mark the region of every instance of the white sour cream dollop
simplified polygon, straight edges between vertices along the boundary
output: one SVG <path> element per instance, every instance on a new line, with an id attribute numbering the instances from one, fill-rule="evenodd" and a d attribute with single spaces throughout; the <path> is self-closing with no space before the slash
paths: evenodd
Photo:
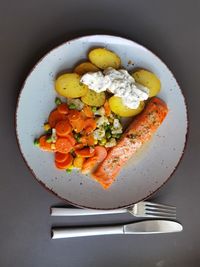
<path id="1" fill-rule="evenodd" d="M 149 89 L 135 82 L 135 79 L 129 74 L 127 70 L 124 69 L 116 70 L 110 67 L 103 71 L 103 72 L 99 71 L 94 73 L 90 72 L 83 75 L 81 79 L 81 82 L 86 85 L 92 90 L 98 93 L 102 92 L 107 90 L 112 93 L 116 96 L 121 97 L 124 105 L 132 109 L 137 109 L 141 101 L 148 99 L 149 95 Z"/>

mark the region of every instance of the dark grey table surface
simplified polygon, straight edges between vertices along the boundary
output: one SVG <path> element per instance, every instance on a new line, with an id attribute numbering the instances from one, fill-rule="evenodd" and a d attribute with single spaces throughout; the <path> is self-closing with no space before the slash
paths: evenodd
<path id="1" fill-rule="evenodd" d="M 1 126 L 0 195 L 1 210 L 0 215 L 0 267 L 26 267 L 58 267 L 101 267 L 154 266 L 158 267 L 171 266 L 200 266 L 200 256 L 199 252 L 200 242 L 199 228 L 200 224 L 200 214 L 198 205 L 200 201 L 199 152 L 200 144 L 199 140 L 200 134 L 198 103 L 200 96 L 199 78 L 200 46 L 200 0 L 181 1 L 121 0 L 117 1 L 111 0 L 92 1 L 86 0 L 56 0 L 30 1 L 20 0 L 16 1 L 6 0 L 0 0 L 0 88 L 1 92 L 0 117 Z M 41 56 L 55 46 L 73 37 L 96 33 L 107 33 L 129 38 L 146 46 L 158 55 L 169 67 L 176 77 L 186 97 L 189 112 L 190 128 L 185 154 L 178 168 L 173 177 L 153 198 L 157 201 L 176 205 L 178 219 L 183 225 L 184 229 L 183 233 L 147 236 L 112 236 L 70 239 L 54 241 L 50 237 L 50 229 L 52 225 L 79 225 L 130 222 L 134 219 L 129 215 L 119 215 L 84 218 L 50 218 L 49 213 L 49 206 L 63 204 L 60 200 L 41 187 L 32 176 L 21 157 L 15 138 L 14 117 L 17 97 L 23 81 L 31 68 Z M 174 128 L 178 127 L 178 121 Z"/>

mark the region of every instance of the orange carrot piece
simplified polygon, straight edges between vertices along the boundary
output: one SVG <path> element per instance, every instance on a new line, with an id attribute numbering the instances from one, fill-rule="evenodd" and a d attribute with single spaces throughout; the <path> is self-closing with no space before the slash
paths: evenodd
<path id="1" fill-rule="evenodd" d="M 84 113 L 86 117 L 91 118 L 95 117 L 94 116 L 94 115 L 90 106 L 85 105 L 83 109 L 83 113 Z"/>
<path id="2" fill-rule="evenodd" d="M 94 136 L 92 135 L 88 135 L 87 138 L 87 145 L 89 146 L 93 146 L 95 143 Z"/>
<path id="3" fill-rule="evenodd" d="M 72 146 L 73 146 L 77 143 L 76 142 L 75 138 L 74 138 L 72 133 L 69 134 L 65 137 L 68 139 Z"/>
<path id="4" fill-rule="evenodd" d="M 84 126 L 84 120 L 82 119 L 77 119 L 79 120 L 71 121 L 70 122 L 70 123 L 73 129 L 76 133 L 79 133 L 83 130 Z"/>
<path id="5" fill-rule="evenodd" d="M 56 109 L 52 111 L 49 116 L 48 121 L 49 124 L 51 128 L 54 128 L 57 123 L 62 120 L 65 120 L 66 119 L 66 115 L 64 114 L 59 113 L 57 109 Z"/>
<path id="6" fill-rule="evenodd" d="M 62 136 L 60 137 L 65 136 L 66 136 L 70 133 L 72 129 L 71 126 L 67 120 L 61 120 L 63 121 L 59 121 L 56 125 L 55 127 L 57 135 Z"/>
<path id="7" fill-rule="evenodd" d="M 82 135 L 84 136 L 80 137 L 80 143 L 86 146 L 88 145 L 89 146 L 93 146 L 95 142 L 93 135 Z"/>
<path id="8" fill-rule="evenodd" d="M 93 157 L 95 153 L 95 150 L 91 148 L 87 148 L 89 147 L 86 148 L 75 150 L 76 155 L 82 157 L 86 158 L 89 157 Z"/>
<path id="9" fill-rule="evenodd" d="M 81 113 L 77 110 L 69 110 L 68 117 L 71 124 L 71 121 L 75 121 L 80 119 L 81 117 Z"/>
<path id="10" fill-rule="evenodd" d="M 101 146 L 96 146 L 95 149 L 95 155 L 97 158 L 98 163 L 99 163 L 105 159 L 107 155 L 107 151 L 105 147 Z"/>
<path id="11" fill-rule="evenodd" d="M 105 114 L 106 116 L 110 116 L 111 114 L 111 110 L 109 104 L 110 103 L 106 100 L 104 104 Z"/>
<path id="12" fill-rule="evenodd" d="M 82 116 L 81 112 L 80 112 L 76 110 L 70 110 L 68 117 L 70 123 L 73 129 L 78 133 L 82 131 L 84 127 L 84 120 Z"/>
<path id="13" fill-rule="evenodd" d="M 69 154 L 65 154 L 58 152 L 56 152 L 55 155 L 55 161 L 60 163 L 65 161 L 67 159 L 68 155 Z"/>
<path id="14" fill-rule="evenodd" d="M 81 142 L 80 144 L 76 144 L 73 146 L 74 150 L 78 150 L 83 148 L 84 146 Z"/>
<path id="15" fill-rule="evenodd" d="M 69 112 L 69 111 L 68 107 L 66 103 L 62 103 L 58 105 L 57 109 L 59 113 L 64 114 L 68 114 Z"/>
<path id="16" fill-rule="evenodd" d="M 70 153 L 66 155 L 68 156 L 67 157 L 65 161 L 61 162 L 59 162 L 55 161 L 55 166 L 59 169 L 63 169 L 61 170 L 69 168 L 72 164 L 73 160 L 73 159 L 72 155 Z"/>
<path id="17" fill-rule="evenodd" d="M 96 121 L 94 119 L 90 118 L 88 120 L 87 118 L 84 122 L 84 128 L 86 133 L 89 134 L 95 130 L 97 126 L 96 123 Z"/>
<path id="18" fill-rule="evenodd" d="M 60 137 L 61 138 L 57 138 L 55 145 L 57 151 L 61 153 L 66 153 L 70 152 L 70 151 L 72 148 L 72 146 L 68 138 Z"/>
<path id="19" fill-rule="evenodd" d="M 84 145 L 87 145 L 87 136 L 84 136 L 80 137 L 80 143 Z"/>
<path id="20" fill-rule="evenodd" d="M 93 132 L 93 128 L 91 127 L 87 127 L 85 130 L 86 135 L 87 134 L 91 134 Z"/>
<path id="21" fill-rule="evenodd" d="M 86 159 L 86 160 L 83 164 L 82 169 L 82 173 L 88 173 L 92 171 L 95 167 L 105 159 L 107 155 L 107 151 L 104 147 L 100 146 L 96 146 L 95 149 L 95 153 L 93 157 Z"/>
<path id="22" fill-rule="evenodd" d="M 52 144 L 47 142 L 47 137 L 48 136 L 44 135 L 40 137 L 39 140 L 39 146 L 41 150 L 49 152 L 53 152 L 53 150 L 51 146 L 51 145 Z"/>
<path id="23" fill-rule="evenodd" d="M 94 119 L 90 118 L 88 120 L 87 118 L 84 122 L 84 128 L 91 127 L 93 127 L 95 130 L 96 126 L 96 121 Z"/>

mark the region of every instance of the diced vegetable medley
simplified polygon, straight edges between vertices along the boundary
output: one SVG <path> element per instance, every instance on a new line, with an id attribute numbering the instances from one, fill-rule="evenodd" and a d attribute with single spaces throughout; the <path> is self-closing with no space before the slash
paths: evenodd
<path id="1" fill-rule="evenodd" d="M 66 73 L 58 77 L 55 82 L 55 89 L 58 95 L 55 100 L 55 107 L 50 113 L 48 119 L 44 124 L 44 134 L 34 140 L 34 145 L 44 151 L 50 152 L 54 152 L 54 162 L 57 169 L 66 170 L 68 174 L 75 168 L 80 170 L 84 173 L 88 173 L 95 169 L 107 156 L 108 151 L 117 145 L 124 132 L 123 126 L 121 121 L 122 117 L 133 117 L 143 111 L 146 101 L 138 102 L 138 107 L 134 109 L 126 106 L 118 95 L 113 95 L 109 90 L 100 92 L 90 89 L 80 78 L 85 74 L 98 72 L 101 77 L 107 68 L 119 69 L 121 65 L 121 61 L 118 55 L 113 52 L 103 48 L 97 48 L 90 51 L 88 55 L 89 61 L 84 62 L 75 67 L 73 73 Z M 146 92 L 149 92 L 149 97 L 154 96 L 160 91 L 161 84 L 156 75 L 146 70 L 140 69 L 130 75 L 129 80 L 139 83 L 138 88 L 145 88 Z M 124 70 L 120 70 L 122 75 Z"/>

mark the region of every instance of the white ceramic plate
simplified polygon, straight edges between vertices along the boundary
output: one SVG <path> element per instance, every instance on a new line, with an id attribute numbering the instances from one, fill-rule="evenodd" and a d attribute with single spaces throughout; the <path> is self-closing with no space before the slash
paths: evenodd
<path id="1" fill-rule="evenodd" d="M 94 35 L 79 38 L 69 41 L 55 48 L 42 58 L 29 74 L 25 81 L 18 100 L 18 104 L 16 114 L 16 127 L 17 137 L 22 154 L 27 164 L 32 171 L 35 177 L 47 188 L 60 197 L 75 205 L 92 208 L 108 209 L 128 206 L 150 196 L 154 192 L 160 188 L 168 179 L 172 174 L 181 158 L 185 145 L 187 129 L 187 115 L 185 101 L 180 89 L 173 75 L 164 63 L 155 55 L 144 47 L 132 41 L 119 37 L 104 35 Z M 162 87 L 159 97 L 163 99 L 167 104 L 169 108 L 169 114 L 149 144 L 142 149 L 123 169 L 117 179 L 108 190 L 103 190 L 99 184 L 88 177 L 75 172 L 68 174 L 64 171 L 57 170 L 54 166 L 53 154 L 43 152 L 33 145 L 33 139 L 43 133 L 43 124 L 48 117 L 49 113 L 54 107 L 54 101 L 56 94 L 54 87 L 54 81 L 57 74 L 64 70 L 71 70 L 78 62 L 87 58 L 87 53 L 93 47 L 105 47 L 115 52 L 121 57 L 123 66 L 130 70 L 134 67 L 141 67 L 149 70 L 155 73 L 161 79 Z"/>

